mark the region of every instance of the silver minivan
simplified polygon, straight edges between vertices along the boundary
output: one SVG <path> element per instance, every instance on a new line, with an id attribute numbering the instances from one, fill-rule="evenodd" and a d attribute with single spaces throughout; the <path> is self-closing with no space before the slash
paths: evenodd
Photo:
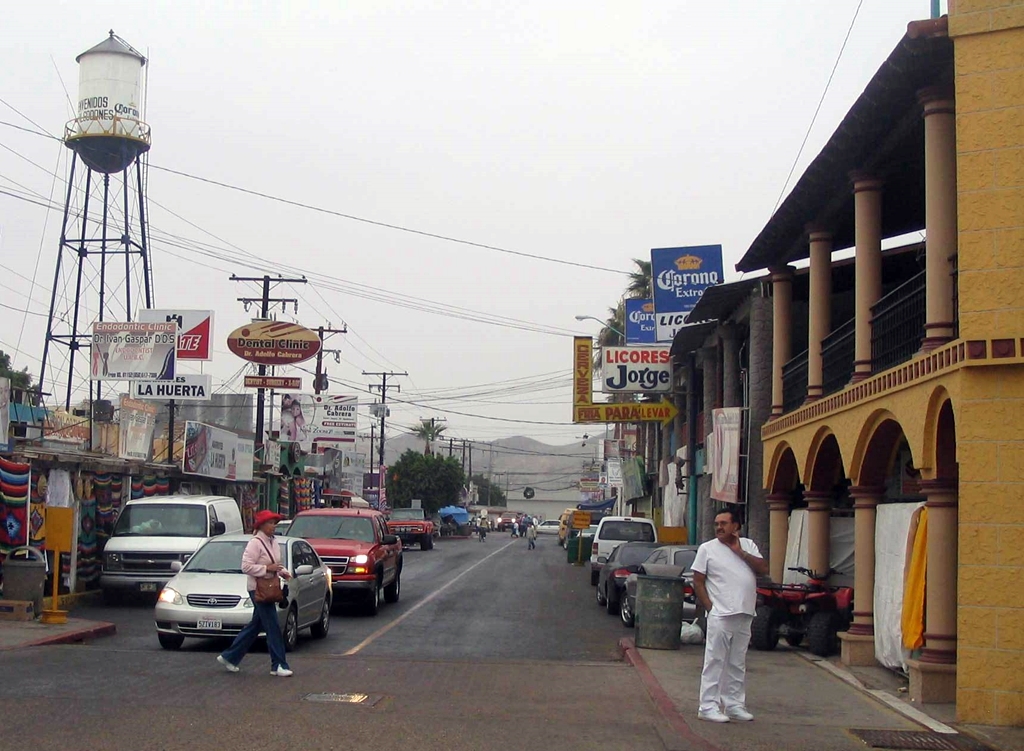
<path id="1" fill-rule="evenodd" d="M 107 601 L 114 601 L 122 594 L 145 592 L 157 594 L 175 574 L 173 563 L 184 564 L 206 539 L 219 535 L 241 533 L 243 528 L 239 507 L 234 499 L 222 496 L 184 496 L 180 495 L 134 499 L 125 504 L 114 526 L 113 532 L 104 549 L 100 584 Z"/>

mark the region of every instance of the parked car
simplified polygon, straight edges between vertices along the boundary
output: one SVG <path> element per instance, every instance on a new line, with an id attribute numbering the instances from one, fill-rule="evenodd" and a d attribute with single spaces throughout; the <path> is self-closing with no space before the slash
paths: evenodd
<path id="1" fill-rule="evenodd" d="M 239 508 L 235 499 L 219 496 L 164 496 L 127 501 L 120 513 L 103 553 L 100 583 L 104 598 L 109 602 L 116 601 L 122 594 L 144 592 L 158 593 L 175 574 L 171 564 L 186 562 L 207 539 L 221 535 L 242 533 L 243 527 Z"/>
<path id="2" fill-rule="evenodd" d="M 287 536 L 288 530 L 292 524 L 292 520 L 285 519 L 280 521 L 277 525 L 275 534 L 281 536 Z"/>
<path id="3" fill-rule="evenodd" d="M 567 539 L 573 513 L 575 509 L 573 508 L 567 508 L 562 513 L 559 518 L 558 539 L 560 544 L 564 547 Z"/>
<path id="4" fill-rule="evenodd" d="M 624 596 L 626 580 L 629 575 L 636 572 L 641 564 L 650 557 L 652 551 L 659 547 L 657 542 L 633 542 L 621 544 L 615 547 L 600 570 L 596 591 L 596 598 L 598 606 L 604 606 L 609 614 L 618 614 Z"/>
<path id="5" fill-rule="evenodd" d="M 557 535 L 559 532 L 559 520 L 546 520 L 537 525 L 537 531 L 538 535 Z"/>
<path id="6" fill-rule="evenodd" d="M 654 550 L 647 559 L 639 566 L 638 571 L 629 575 L 626 580 L 624 595 L 620 604 L 620 616 L 624 626 L 633 627 L 635 618 L 636 596 L 638 575 L 673 577 L 679 576 L 685 579 L 683 615 L 684 620 L 691 621 L 698 616 L 696 600 L 692 585 L 693 579 L 692 564 L 695 558 L 698 546 L 684 545 L 665 545 Z"/>
<path id="7" fill-rule="evenodd" d="M 434 525 L 423 509 L 407 508 L 394 508 L 387 520 L 387 527 L 389 532 L 397 536 L 406 545 L 418 544 L 422 550 L 429 550 L 433 548 Z"/>
<path id="8" fill-rule="evenodd" d="M 233 637 L 252 620 L 253 608 L 247 589 L 247 578 L 241 568 L 243 551 L 252 536 L 241 534 L 218 536 L 200 547 L 184 566 L 175 561 L 176 573 L 161 591 L 153 613 L 159 642 L 164 649 L 179 649 L 186 638 Z M 287 582 L 287 599 L 277 612 L 287 651 L 295 648 L 299 631 L 308 627 L 313 638 L 326 638 L 329 629 L 332 598 L 329 570 L 306 540 L 280 536 L 278 540 L 282 562 L 294 577 Z"/>
<path id="9" fill-rule="evenodd" d="M 301 512 L 295 517 L 288 536 L 305 538 L 330 569 L 334 599 L 360 600 L 369 616 L 378 614 L 381 601 L 395 603 L 399 601 L 403 563 L 402 544 L 398 537 L 388 532 L 384 515 L 375 510 L 356 508 L 321 508 Z"/>
<path id="10" fill-rule="evenodd" d="M 654 521 L 639 517 L 626 517 L 604 516 L 598 524 L 595 535 L 590 559 L 591 575 L 591 584 L 596 586 L 601 569 L 616 546 L 626 542 L 657 542 L 657 533 Z"/>

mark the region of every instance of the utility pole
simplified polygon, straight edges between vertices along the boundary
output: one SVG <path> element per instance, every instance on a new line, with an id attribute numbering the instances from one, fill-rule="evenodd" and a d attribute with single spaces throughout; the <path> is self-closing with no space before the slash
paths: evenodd
<path id="1" fill-rule="evenodd" d="M 236 298 L 248 308 L 251 304 L 258 303 L 260 307 L 260 318 L 264 320 L 269 319 L 271 303 L 281 303 L 283 310 L 289 302 L 294 305 L 297 312 L 298 302 L 295 298 L 270 298 L 271 286 L 283 283 L 308 283 L 305 277 L 295 278 L 273 277 L 266 275 L 259 277 L 239 277 L 233 274 L 228 279 L 237 282 L 257 282 L 262 284 L 262 294 L 260 298 Z M 258 388 L 257 393 L 257 402 L 255 448 L 259 449 L 264 443 L 265 396 L 263 388 Z M 258 374 L 262 376 L 266 375 L 266 365 L 258 364 Z"/>
<path id="2" fill-rule="evenodd" d="M 347 326 L 343 326 L 339 329 L 332 328 L 330 323 L 326 326 L 318 326 L 317 331 L 321 343 L 321 347 L 317 354 L 314 383 L 314 394 L 320 394 L 328 388 L 327 378 L 323 371 L 323 355 L 326 353 L 335 354 L 336 360 L 340 362 L 340 350 L 324 350 L 325 335 L 343 334 L 347 334 Z"/>
<path id="3" fill-rule="evenodd" d="M 388 389 L 396 389 L 400 394 L 401 390 L 400 384 L 388 384 L 388 379 L 401 376 L 407 376 L 408 372 L 369 372 L 363 371 L 363 376 L 376 376 L 381 378 L 381 384 L 369 384 L 369 389 L 381 393 L 381 401 L 379 414 L 380 422 L 378 465 L 378 471 L 385 465 L 385 422 L 388 411 L 386 407 Z"/>

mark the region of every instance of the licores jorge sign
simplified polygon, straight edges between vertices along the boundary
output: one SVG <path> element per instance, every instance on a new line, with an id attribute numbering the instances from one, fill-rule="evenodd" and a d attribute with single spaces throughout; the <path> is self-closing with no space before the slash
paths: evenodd
<path id="1" fill-rule="evenodd" d="M 234 330 L 228 337 L 227 344 L 230 351 L 242 359 L 253 363 L 265 365 L 286 365 L 299 363 L 313 358 L 320 349 L 321 343 L 317 333 L 297 324 L 285 322 L 265 321 L 255 321 Z"/>
<path id="2" fill-rule="evenodd" d="M 604 347 L 602 351 L 602 391 L 606 393 L 640 393 L 667 392 L 671 390 L 672 365 L 671 360 L 671 346 Z"/>

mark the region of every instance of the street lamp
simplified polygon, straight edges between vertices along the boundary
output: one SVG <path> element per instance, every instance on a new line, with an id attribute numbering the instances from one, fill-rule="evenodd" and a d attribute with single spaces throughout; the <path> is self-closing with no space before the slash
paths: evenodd
<path id="1" fill-rule="evenodd" d="M 625 340 L 625 334 L 609 324 L 607 322 L 595 317 L 586 315 L 576 315 L 575 318 L 577 321 L 592 320 L 597 322 L 606 328 L 617 334 Z"/>

